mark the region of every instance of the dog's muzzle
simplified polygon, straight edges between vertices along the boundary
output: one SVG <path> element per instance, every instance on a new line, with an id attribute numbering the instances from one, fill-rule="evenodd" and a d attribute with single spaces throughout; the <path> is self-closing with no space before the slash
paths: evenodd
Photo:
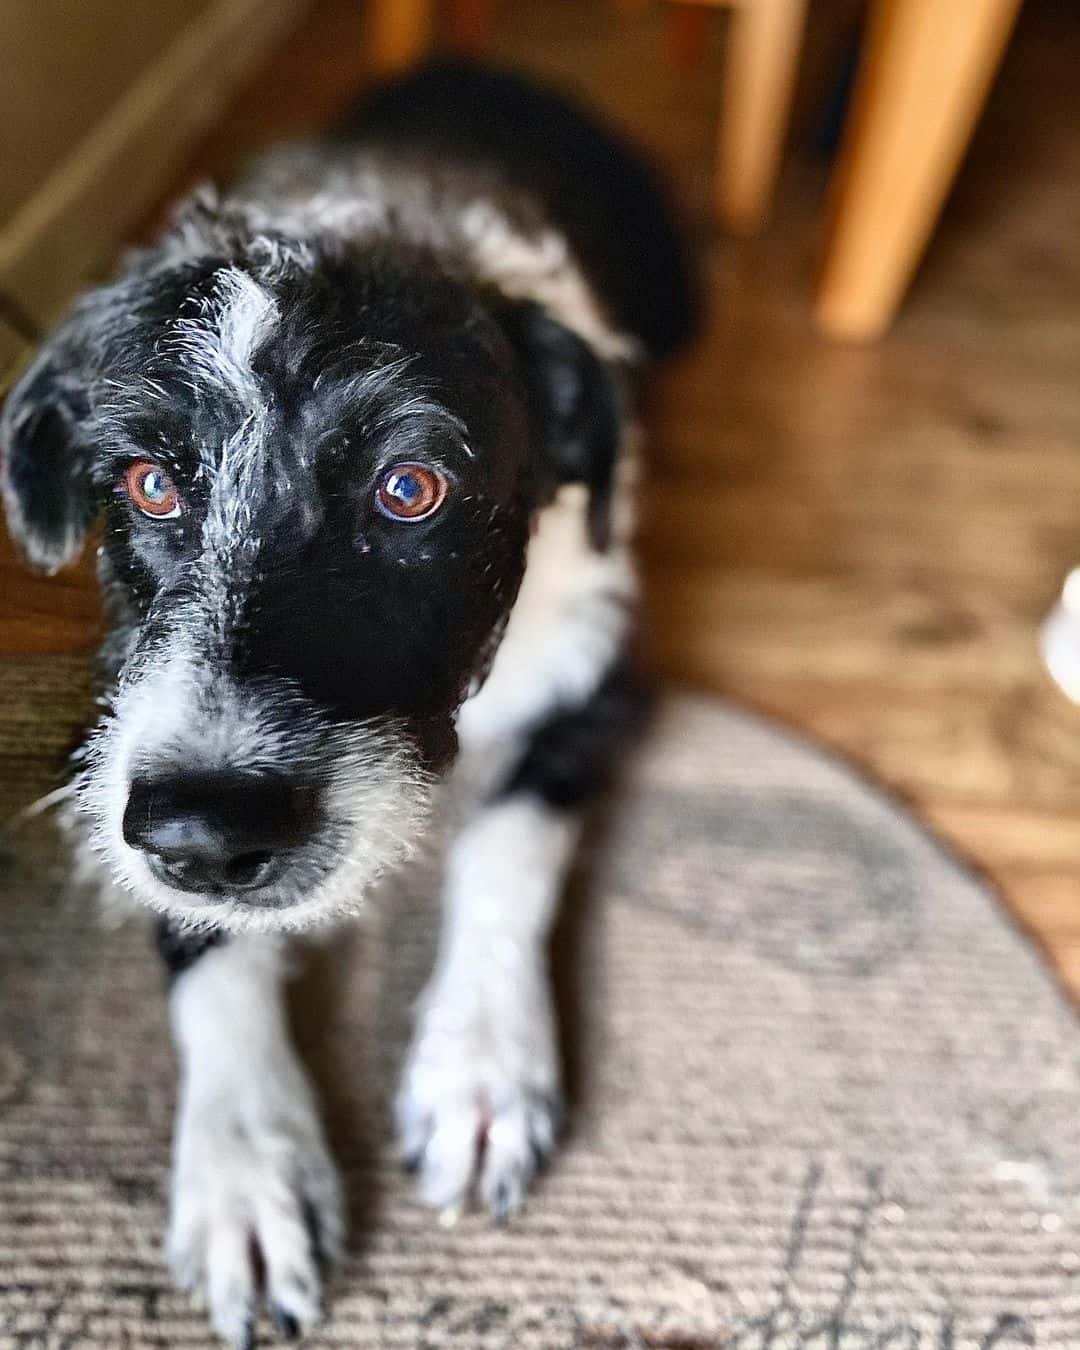
<path id="1" fill-rule="evenodd" d="M 256 905 L 286 868 L 291 855 L 310 839 L 316 820 L 319 796 L 316 789 L 265 776 L 218 776 L 176 776 L 165 779 L 136 779 L 131 786 L 122 824 L 124 842 L 143 853 L 151 871 L 160 882 L 178 891 L 231 899 Z"/>

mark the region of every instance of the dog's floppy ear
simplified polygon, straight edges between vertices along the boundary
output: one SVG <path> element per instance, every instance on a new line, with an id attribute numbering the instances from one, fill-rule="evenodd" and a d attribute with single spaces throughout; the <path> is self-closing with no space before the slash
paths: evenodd
<path id="1" fill-rule="evenodd" d="M 598 550 L 606 547 L 609 538 L 611 501 L 621 426 L 620 392 L 612 371 L 582 338 L 549 315 L 538 303 L 524 301 L 511 304 L 504 314 L 504 327 L 517 354 L 520 372 L 526 387 L 534 429 L 544 455 L 558 482 L 583 482 L 589 490 L 588 524 L 591 542 Z"/>
<path id="2" fill-rule="evenodd" d="M 86 451 L 77 444 L 76 423 L 85 412 L 80 391 L 74 377 L 57 365 L 67 354 L 62 343 L 48 343 L 11 391 L 0 417 L 0 481 L 9 531 L 31 564 L 51 574 L 77 557 L 96 512 Z"/>

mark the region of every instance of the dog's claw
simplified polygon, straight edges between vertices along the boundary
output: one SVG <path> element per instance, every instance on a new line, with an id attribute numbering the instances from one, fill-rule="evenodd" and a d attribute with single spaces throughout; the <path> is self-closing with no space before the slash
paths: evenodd
<path id="1" fill-rule="evenodd" d="M 494 1221 L 499 1227 L 508 1224 L 512 1212 L 511 1195 L 509 1185 L 504 1181 L 500 1181 L 496 1187 L 491 1206 L 491 1210 Z"/>
<path id="2" fill-rule="evenodd" d="M 275 1306 L 273 1313 L 275 1325 L 280 1335 L 287 1340 L 297 1340 L 301 1332 L 300 1324 L 294 1316 L 279 1306 Z"/>
<path id="3" fill-rule="evenodd" d="M 341 1253 L 343 1235 L 340 1197 L 335 1194 L 334 1202 L 324 1208 L 327 1216 L 331 1223 L 332 1232 L 326 1234 L 324 1222 L 320 1220 L 320 1208 L 306 1195 L 302 1204 L 302 1218 L 308 1236 L 311 1253 L 317 1272 L 324 1277 Z"/>
<path id="4" fill-rule="evenodd" d="M 505 1226 L 522 1207 L 529 1185 L 546 1164 L 553 1148 L 560 1112 L 555 1101 L 544 1094 L 523 1092 L 493 1115 L 480 1104 L 480 1094 L 474 1101 L 449 1103 L 441 1120 L 438 1115 L 423 1147 L 415 1148 L 415 1132 L 410 1141 L 414 1148 L 404 1156 L 405 1169 L 418 1175 L 421 1198 L 439 1212 L 443 1226 L 457 1219 L 474 1188 L 497 1224 Z M 408 1102 L 403 1098 L 399 1103 L 399 1122 L 404 1133 L 408 1128 Z"/>
<path id="5" fill-rule="evenodd" d="M 474 1194 L 498 1224 L 507 1223 L 522 1207 L 528 1187 L 553 1148 L 560 1122 L 558 1053 L 546 969 L 541 961 L 519 972 L 511 990 L 503 980 L 490 988 L 441 972 L 422 998 L 422 1012 L 406 1063 L 395 1109 L 401 1158 L 415 1163 L 420 1198 L 437 1211 L 462 1210 Z"/>
<path id="6" fill-rule="evenodd" d="M 424 1150 L 422 1149 L 411 1153 L 403 1157 L 401 1163 L 403 1171 L 408 1175 L 413 1176 L 419 1173 L 423 1163 Z"/>
<path id="7" fill-rule="evenodd" d="M 227 1130 L 218 1119 L 199 1116 L 184 1121 L 180 1164 L 175 1173 L 168 1253 L 176 1280 L 205 1299 L 213 1328 L 232 1350 L 254 1350 L 257 1309 L 263 1297 L 281 1336 L 292 1340 L 312 1329 L 321 1314 L 321 1268 L 340 1251 L 343 1229 L 340 1190 L 332 1164 L 313 1119 L 291 1133 Z"/>
<path id="8" fill-rule="evenodd" d="M 539 1175 L 547 1169 L 551 1158 L 552 1147 L 540 1143 L 533 1138 L 530 1142 L 533 1170 L 533 1175 Z"/>

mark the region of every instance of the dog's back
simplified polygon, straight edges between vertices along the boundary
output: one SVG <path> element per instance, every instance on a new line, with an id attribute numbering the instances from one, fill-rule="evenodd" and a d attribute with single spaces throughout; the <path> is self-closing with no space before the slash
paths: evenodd
<path id="1" fill-rule="evenodd" d="M 435 61 L 365 96 L 354 105 L 341 131 L 360 143 L 428 151 L 442 160 L 473 166 L 491 164 L 508 189 L 535 197 L 565 235 L 595 291 L 605 302 L 616 327 L 638 339 L 653 360 L 674 353 L 692 337 L 698 324 L 698 296 L 678 220 L 659 180 L 637 153 L 583 107 L 550 89 L 508 71 L 463 61 Z"/>

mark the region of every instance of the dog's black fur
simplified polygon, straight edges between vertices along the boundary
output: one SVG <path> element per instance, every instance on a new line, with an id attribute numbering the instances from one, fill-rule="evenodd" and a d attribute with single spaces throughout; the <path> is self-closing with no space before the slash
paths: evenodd
<path id="1" fill-rule="evenodd" d="M 532 729 L 525 749 L 498 790 L 498 796 L 511 797 L 522 792 L 535 795 L 556 811 L 573 811 L 583 807 L 608 785 L 613 770 L 642 726 L 651 699 L 645 681 L 628 656 L 611 668 L 592 695 L 584 702 L 556 710 Z"/>
<path id="2" fill-rule="evenodd" d="M 157 949 L 165 968 L 170 984 L 188 969 L 209 949 L 227 938 L 219 929 L 202 932 L 187 932 L 166 918 L 158 919 L 156 930 Z"/>

